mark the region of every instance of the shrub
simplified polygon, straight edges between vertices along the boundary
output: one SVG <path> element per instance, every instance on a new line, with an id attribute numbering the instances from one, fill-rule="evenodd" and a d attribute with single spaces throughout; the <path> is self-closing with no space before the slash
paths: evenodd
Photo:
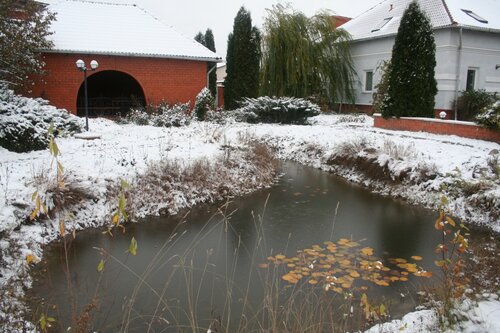
<path id="1" fill-rule="evenodd" d="M 178 103 L 172 106 L 166 102 L 162 102 L 157 106 L 147 105 L 149 106 L 131 109 L 127 116 L 127 120 L 137 125 L 152 125 L 158 127 L 177 127 L 189 125 L 191 118 L 189 114 L 189 107 L 190 103 Z"/>
<path id="2" fill-rule="evenodd" d="M 378 66 L 377 70 L 380 70 L 381 74 L 381 79 L 379 83 L 375 87 L 376 92 L 373 95 L 373 108 L 375 113 L 382 113 L 384 107 L 388 97 L 389 80 L 391 67 L 390 59 L 382 62 L 382 64 Z"/>
<path id="3" fill-rule="evenodd" d="M 492 95 L 484 90 L 471 90 L 469 91 L 462 91 L 456 102 L 457 116 L 458 120 L 469 121 L 473 121 L 476 115 L 478 115 L 482 109 L 486 108 L 491 105 L 495 101 Z"/>
<path id="4" fill-rule="evenodd" d="M 80 132 L 83 130 L 83 121 L 79 118 L 63 110 L 50 105 L 44 99 L 34 99 L 15 95 L 13 91 L 5 88 L 5 86 L 0 86 L 0 146 L 12 151 L 19 152 L 26 152 L 34 150 L 42 150 L 47 148 L 49 142 L 48 135 L 48 129 L 52 123 L 58 136 Z"/>
<path id="5" fill-rule="evenodd" d="M 135 108 L 130 110 L 130 111 L 127 115 L 127 119 L 128 121 L 137 125 L 149 125 L 149 123 L 150 115 L 146 112 L 146 108 L 140 107 L 139 108 Z"/>
<path id="6" fill-rule="evenodd" d="M 476 117 L 476 122 L 484 127 L 496 130 L 500 130 L 500 99 L 492 104 L 488 107 L 483 108 L 483 109 Z"/>
<path id="7" fill-rule="evenodd" d="M 207 88 L 203 88 L 197 96 L 194 108 L 194 111 L 198 120 L 202 121 L 205 120 L 206 114 L 208 111 L 213 109 L 214 107 L 214 99 L 210 92 Z"/>
<path id="8" fill-rule="evenodd" d="M 304 124 L 307 118 L 318 115 L 320 111 L 319 106 L 304 99 L 291 97 L 272 98 L 265 96 L 264 97 L 254 98 L 244 98 L 238 111 L 239 112 L 247 115 L 246 120 L 248 122 L 278 123 L 285 124 L 289 124 L 293 123 L 298 124 Z"/>
<path id="9" fill-rule="evenodd" d="M 155 111 L 151 116 L 151 121 L 153 126 L 162 127 L 179 127 L 184 126 L 189 124 L 191 120 L 189 102 L 187 103 L 178 103 L 172 106 L 166 103 L 161 103 Z"/>

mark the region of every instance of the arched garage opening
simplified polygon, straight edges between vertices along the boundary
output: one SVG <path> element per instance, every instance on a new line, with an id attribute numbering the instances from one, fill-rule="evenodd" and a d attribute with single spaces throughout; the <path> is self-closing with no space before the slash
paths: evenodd
<path id="1" fill-rule="evenodd" d="M 101 116 L 108 117 L 125 116 L 131 107 L 144 106 L 145 102 L 144 92 L 138 82 L 131 76 L 125 73 L 117 71 L 106 70 L 93 74 L 87 78 L 88 104 L 89 116 L 94 117 Z M 77 99 L 77 116 L 85 116 L 84 83 L 82 83 L 79 89 Z"/>

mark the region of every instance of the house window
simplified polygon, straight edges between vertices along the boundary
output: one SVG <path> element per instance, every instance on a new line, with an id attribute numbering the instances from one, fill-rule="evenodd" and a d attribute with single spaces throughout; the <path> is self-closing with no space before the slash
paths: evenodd
<path id="1" fill-rule="evenodd" d="M 467 91 L 471 91 L 475 89 L 476 83 L 476 74 L 477 70 L 475 69 L 468 69 L 467 71 L 466 90 Z"/>
<path id="2" fill-rule="evenodd" d="M 373 71 L 369 70 L 371 71 L 365 71 L 365 72 L 364 91 L 367 92 L 372 92 L 373 90 Z"/>
<path id="3" fill-rule="evenodd" d="M 487 24 L 488 22 L 489 21 L 483 18 L 477 14 L 470 10 L 462 9 L 462 11 L 479 22 Z"/>
<path id="4" fill-rule="evenodd" d="M 392 19 L 392 17 L 387 17 L 389 18 L 386 18 L 375 27 L 371 32 L 375 32 L 380 30 L 389 23 Z"/>

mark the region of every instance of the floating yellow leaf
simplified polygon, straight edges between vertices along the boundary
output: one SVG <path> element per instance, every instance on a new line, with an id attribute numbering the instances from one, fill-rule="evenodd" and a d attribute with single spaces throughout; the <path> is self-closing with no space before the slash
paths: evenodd
<path id="1" fill-rule="evenodd" d="M 308 282 L 309 284 L 314 285 L 318 283 L 318 281 L 313 279 L 310 279 Z"/>
<path id="2" fill-rule="evenodd" d="M 420 261 L 422 260 L 422 257 L 420 256 L 413 256 L 411 257 L 413 260 Z"/>
<path id="3" fill-rule="evenodd" d="M 294 264 L 290 263 L 286 265 L 291 268 L 293 268 L 297 266 Z"/>
<path id="4" fill-rule="evenodd" d="M 270 266 L 267 264 L 259 264 L 258 267 L 261 268 L 267 268 Z"/>
<path id="5" fill-rule="evenodd" d="M 352 271 L 351 273 L 350 271 L 350 276 L 354 277 L 355 278 L 361 277 L 360 276 L 360 274 L 356 271 Z"/>
<path id="6" fill-rule="evenodd" d="M 389 285 L 386 281 L 380 280 L 376 280 L 375 283 L 380 286 L 389 286 Z"/>
<path id="7" fill-rule="evenodd" d="M 400 280 L 401 281 L 405 282 L 409 280 L 408 279 L 407 277 L 401 277 Z"/>
<path id="8" fill-rule="evenodd" d="M 275 259 L 280 260 L 282 260 L 286 258 L 284 255 L 280 254 L 279 254 L 275 256 Z"/>
<path id="9" fill-rule="evenodd" d="M 372 256 L 374 251 L 373 248 L 367 247 L 364 248 L 359 251 L 364 255 L 367 256 Z"/>

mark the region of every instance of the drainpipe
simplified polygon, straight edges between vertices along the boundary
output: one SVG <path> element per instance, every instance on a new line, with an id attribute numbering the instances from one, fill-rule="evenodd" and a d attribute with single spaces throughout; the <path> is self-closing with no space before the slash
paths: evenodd
<path id="1" fill-rule="evenodd" d="M 217 63 L 214 63 L 213 67 L 207 72 L 206 81 L 206 86 L 208 90 L 209 88 L 209 77 L 211 73 L 212 72 L 216 69 L 217 65 Z M 218 106 L 218 100 L 217 95 L 218 91 L 217 86 L 217 82 L 216 85 L 216 89 L 215 102 L 215 106 L 216 110 Z"/>
<path id="2" fill-rule="evenodd" d="M 461 66 L 462 52 L 463 40 L 462 42 L 463 36 L 463 27 L 460 27 L 459 32 L 459 41 L 457 53 L 456 74 L 455 94 L 454 111 L 454 119 L 457 120 L 457 107 L 458 95 L 460 80 L 460 74 Z"/>

